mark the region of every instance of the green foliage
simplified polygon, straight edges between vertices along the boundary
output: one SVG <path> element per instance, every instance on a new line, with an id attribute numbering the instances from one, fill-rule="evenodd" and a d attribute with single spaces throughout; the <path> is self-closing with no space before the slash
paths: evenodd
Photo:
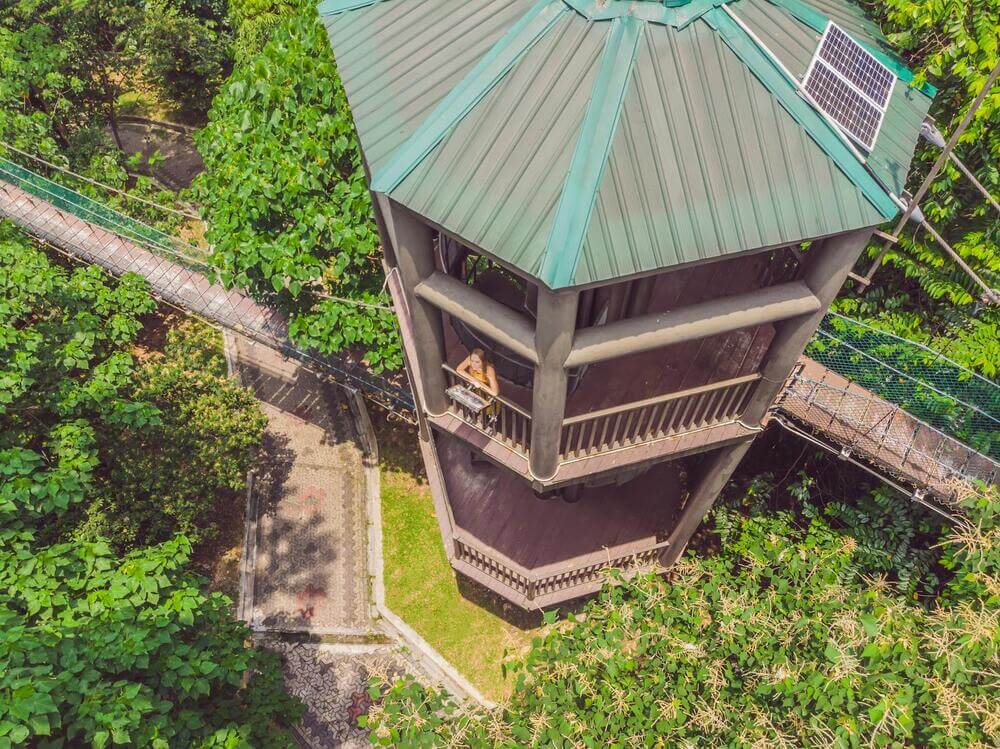
<path id="1" fill-rule="evenodd" d="M 183 571 L 191 550 L 184 537 L 117 559 L 104 543 L 66 543 L 37 547 L 8 535 L 0 550 L 0 717 L 0 746 L 56 739 L 72 745 L 198 746 L 221 730 L 241 731 L 254 747 L 291 746 L 288 735 L 276 730 L 271 722 L 298 714 L 294 703 L 279 690 L 280 671 L 270 655 L 243 647 L 249 631 L 229 614 L 230 602 L 221 595 L 203 592 L 198 581 Z M 244 673 L 257 672 L 248 688 L 240 686 Z"/>
<path id="2" fill-rule="evenodd" d="M 844 584 L 862 585 L 873 578 L 888 584 L 894 591 L 913 599 L 933 600 L 940 590 L 938 541 L 947 527 L 944 519 L 910 499 L 881 485 L 871 488 L 858 486 L 849 498 L 831 491 L 804 471 L 799 471 L 796 480 L 784 487 L 776 486 L 773 474 L 765 473 L 728 486 L 721 505 L 749 517 L 767 517 L 779 510 L 789 512 L 801 527 L 818 518 L 856 546 L 850 563 L 844 569 Z M 727 527 L 735 521 L 736 515 L 724 512 L 718 516 L 716 530 L 725 541 Z"/>
<path id="3" fill-rule="evenodd" d="M 261 52 L 274 31 L 288 18 L 298 12 L 303 12 L 310 3 L 299 0 L 229 0 L 229 19 L 234 30 L 233 57 L 237 64 L 246 64 Z"/>
<path id="4" fill-rule="evenodd" d="M 165 98 L 191 113 L 202 114 L 208 110 L 215 95 L 229 71 L 228 49 L 231 43 L 231 37 L 222 8 L 216 8 L 214 3 L 198 2 L 191 4 L 174 0 L 146 0 L 139 39 L 143 55 L 142 75 L 144 79 L 158 88 Z"/>
<path id="5" fill-rule="evenodd" d="M 991 675 L 998 653 L 997 612 L 978 598 L 929 611 L 894 595 L 885 586 L 848 585 L 858 546 L 817 518 L 802 528 L 786 513 L 745 517 L 721 514 L 722 552 L 710 558 L 688 558 L 672 569 L 668 580 L 648 575 L 624 582 L 616 573 L 598 598 L 534 641 L 530 654 L 508 667 L 516 685 L 510 701 L 490 711 L 461 707 L 445 694 L 405 681 L 392 684 L 369 719 L 382 746 L 744 746 L 789 745 L 986 747 L 1000 740 L 996 695 Z M 995 567 L 982 580 L 996 590 Z"/>
<path id="6" fill-rule="evenodd" d="M 250 289 L 256 296 L 291 312 L 290 332 L 298 344 L 327 354 L 358 346 L 374 371 L 402 366 L 394 315 L 387 309 L 351 304 L 328 298 L 333 295 L 367 304 L 386 304 L 380 293 L 384 280 L 378 258 L 379 240 L 359 149 L 346 100 L 323 27 L 313 12 L 287 20 L 256 58 L 236 70 L 213 105 L 208 126 L 196 138 L 207 168 L 196 187 L 209 224 L 208 239 L 214 248 L 212 257 L 225 283 Z"/>
<path id="7" fill-rule="evenodd" d="M 111 106 L 105 99 L 120 89 L 117 81 L 109 94 L 92 80 L 96 74 L 82 58 L 88 58 L 89 33 L 131 34 L 135 29 L 102 30 L 96 26 L 86 26 L 86 18 L 77 18 L 67 3 L 19 3 L 0 16 L 0 139 L 16 148 L 93 179 L 167 205 L 174 203 L 175 195 L 157 188 L 149 179 L 128 174 L 129 159 L 114 147 L 104 130 Z M 133 217 L 172 233 L 177 221 L 156 210 L 42 166 L 13 151 L 0 147 L 0 156 L 34 170 Z M 0 178 L 16 184 L 28 176 L 5 162 L 0 166 Z M 40 180 L 34 193 L 55 202 L 52 184 Z M 120 81 L 121 76 L 132 75 L 128 60 L 119 61 L 122 67 L 108 74 Z M 107 215 L 107 210 L 88 204 L 86 217 L 99 220 Z"/>
<path id="8" fill-rule="evenodd" d="M 806 351 L 809 356 L 909 412 L 930 425 L 959 439 L 982 453 L 1000 458 L 1000 390 L 995 383 L 957 365 L 939 352 L 899 336 L 839 315 L 827 315 Z M 1000 342 L 994 341 L 992 346 L 1000 351 Z"/>
<path id="9" fill-rule="evenodd" d="M 49 263 L 46 257 L 4 227 L 0 227 L 0 330 L 5 331 L 0 338 L 0 453 L 3 463 L 19 477 L 0 490 L 0 506 L 6 507 L 6 522 L 41 515 L 80 501 L 91 479 L 88 475 L 96 460 L 97 432 L 122 427 L 140 428 L 157 420 L 160 414 L 150 403 L 129 400 L 127 392 L 135 365 L 128 348 L 141 328 L 140 317 L 154 306 L 139 277 L 127 276 L 119 284 L 110 284 L 99 268 L 91 267 L 67 273 Z"/>
<path id="10" fill-rule="evenodd" d="M 80 504 L 86 496 L 87 502 L 61 519 L 59 533 L 78 523 L 77 537 L 104 536 L 119 550 L 164 541 L 183 531 L 195 544 L 214 537 L 221 504 L 239 501 L 253 448 L 260 444 L 265 421 L 251 394 L 228 380 L 216 333 L 189 323 L 169 332 L 163 354 L 151 353 L 141 365 L 135 362 L 134 347 L 141 328 L 141 316 L 154 308 L 140 278 L 129 275 L 115 285 L 95 266 L 67 273 L 49 263 L 45 256 L 22 241 L 0 242 L 0 286 L 6 298 L 0 310 L 8 337 L 1 341 L 0 448 L 17 457 L 17 473 L 37 487 L 43 475 L 53 488 L 41 497 L 11 498 L 11 511 L 22 514 L 33 504 L 38 515 Z"/>
<path id="11" fill-rule="evenodd" d="M 146 428 L 111 431 L 101 442 L 102 455 L 106 455 L 105 468 L 78 535 L 89 538 L 96 534 L 110 540 L 117 549 L 164 541 L 181 531 L 195 544 L 214 538 L 218 532 L 217 519 L 225 505 L 240 501 L 254 448 L 260 446 L 266 421 L 251 392 L 236 385 L 228 378 L 217 332 L 190 321 L 170 330 L 163 354 L 155 353 L 136 373 L 131 398 L 154 405 L 160 417 Z"/>
<path id="12" fill-rule="evenodd" d="M 273 657 L 244 646 L 250 632 L 232 618 L 230 600 L 204 591 L 202 582 L 186 572 L 192 542 L 182 535 L 118 558 L 104 539 L 72 539 L 79 512 L 101 494 L 123 503 L 131 492 L 162 490 L 169 501 L 179 496 L 196 505 L 195 491 L 206 492 L 209 508 L 219 482 L 238 483 L 249 441 L 259 435 L 260 419 L 240 390 L 221 386 L 222 373 L 203 336 L 183 331 L 171 340 L 164 355 L 139 366 L 133 354 L 144 316 L 155 306 L 138 276 L 111 282 L 97 267 L 64 270 L 4 225 L 0 225 L 0 745 L 290 746 L 290 738 L 283 728 L 299 715 L 299 707 L 282 692 L 280 669 Z M 170 516 L 156 496 L 144 495 L 144 518 Z M 130 454 L 129 436 L 145 449 Z M 145 528 L 134 538 L 141 543 L 152 530 Z"/>
<path id="13" fill-rule="evenodd" d="M 934 541 L 940 535 L 941 523 L 932 521 L 926 512 L 919 512 L 913 500 L 883 486 L 879 486 L 852 502 L 837 500 L 828 503 L 824 508 L 825 515 L 842 528 L 841 532 L 853 538 L 858 545 L 852 560 L 861 576 L 880 576 L 892 581 L 902 593 L 915 598 L 918 594 L 935 595 L 941 583 L 934 569 L 940 553 L 934 548 Z"/>
<path id="14" fill-rule="evenodd" d="M 924 231 L 908 231 L 886 257 L 886 266 L 875 278 L 876 287 L 861 300 L 842 302 L 841 311 L 853 316 L 862 315 L 891 331 L 929 343 L 966 367 L 995 378 L 999 361 L 1000 311 L 977 304 L 983 292 Z M 952 133 L 1000 59 L 1000 2 L 994 0 L 971 2 L 944 2 L 940 0 L 878 0 L 870 5 L 893 44 L 900 48 L 917 71 L 917 84 L 928 79 L 939 88 L 931 113 L 946 136 Z M 948 163 L 920 205 L 930 221 L 979 275 L 994 288 L 1000 286 L 1000 223 L 994 210 L 952 163 Z M 956 147 L 955 152 L 994 196 L 1000 194 L 1000 171 L 996 166 L 1000 152 L 1000 86 L 994 86 Z M 920 145 L 909 187 L 914 191 L 940 152 L 934 147 Z"/>

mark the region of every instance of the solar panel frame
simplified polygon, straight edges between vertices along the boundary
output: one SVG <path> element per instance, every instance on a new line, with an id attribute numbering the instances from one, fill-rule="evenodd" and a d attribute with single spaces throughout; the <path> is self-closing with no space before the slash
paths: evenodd
<path id="1" fill-rule="evenodd" d="M 876 105 L 884 109 L 888 104 L 896 78 L 890 70 L 834 23 L 829 23 L 818 49 L 818 54 L 821 60 L 853 84 Z"/>
<path id="2" fill-rule="evenodd" d="M 877 141 L 896 82 L 896 76 L 833 21 L 829 21 L 803 79 L 802 88 L 822 111 L 833 120 L 848 137 L 870 152 Z M 835 63 L 849 63 L 853 61 L 861 63 L 858 70 L 850 71 L 851 77 L 835 67 Z M 877 122 L 873 129 L 870 124 L 873 108 L 877 114 Z M 824 49 L 828 58 L 824 60 Z M 846 101 L 853 98 L 854 102 Z"/>

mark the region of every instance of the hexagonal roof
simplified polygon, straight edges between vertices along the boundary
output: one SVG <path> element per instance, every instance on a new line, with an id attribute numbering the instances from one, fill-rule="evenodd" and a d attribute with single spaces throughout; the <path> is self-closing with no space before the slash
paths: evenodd
<path id="1" fill-rule="evenodd" d="M 874 150 L 862 159 L 830 121 L 799 94 L 799 83 L 829 19 L 835 20 L 908 83 L 913 77 L 889 52 L 879 30 L 846 0 L 328 0 L 320 5 L 376 192 L 384 193 L 455 236 L 553 288 L 589 284 L 877 225 L 898 214 L 898 201 L 932 90 L 896 84 Z"/>

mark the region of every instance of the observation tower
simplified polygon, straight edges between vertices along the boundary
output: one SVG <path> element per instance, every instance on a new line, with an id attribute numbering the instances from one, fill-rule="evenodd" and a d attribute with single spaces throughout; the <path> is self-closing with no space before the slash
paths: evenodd
<path id="1" fill-rule="evenodd" d="M 363 149 L 421 427 L 421 445 L 448 557 L 456 570 L 526 608 L 550 605 L 595 591 L 608 563 L 629 571 L 674 563 L 758 432 L 770 406 L 876 227 L 899 214 L 911 157 L 934 90 L 913 85 L 913 76 L 888 47 L 878 28 L 846 0 L 326 0 L 320 6 Z"/>

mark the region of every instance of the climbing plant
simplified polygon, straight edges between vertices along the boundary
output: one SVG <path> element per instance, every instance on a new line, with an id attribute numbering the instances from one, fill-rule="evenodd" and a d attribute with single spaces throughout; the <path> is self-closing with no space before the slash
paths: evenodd
<path id="1" fill-rule="evenodd" d="M 274 34 L 261 53 L 234 73 L 213 105 L 208 126 L 196 136 L 207 169 L 197 182 L 197 193 L 204 208 L 214 261 L 224 282 L 250 289 L 256 296 L 291 312 L 290 333 L 298 344 L 327 354 L 357 347 L 374 371 L 402 366 L 395 319 L 381 291 L 384 281 L 379 259 L 379 239 L 353 123 L 325 33 L 313 9 L 287 20 Z"/>
<path id="2" fill-rule="evenodd" d="M 300 0 L 230 0 L 228 8 L 229 19 L 234 31 L 233 56 L 238 65 L 248 62 L 261 51 L 274 31 L 288 18 L 297 12 L 303 12 L 311 3 Z"/>

